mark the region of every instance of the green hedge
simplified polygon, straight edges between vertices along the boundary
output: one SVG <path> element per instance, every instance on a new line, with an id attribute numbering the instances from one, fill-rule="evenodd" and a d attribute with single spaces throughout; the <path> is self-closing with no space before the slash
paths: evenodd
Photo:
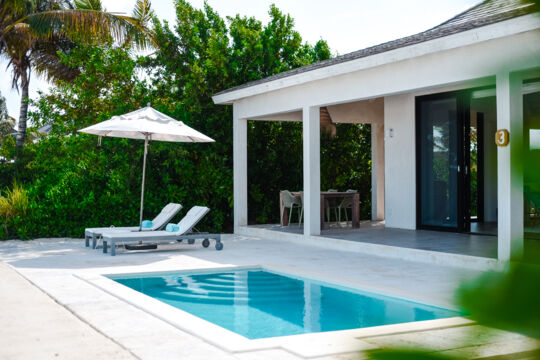
<path id="1" fill-rule="evenodd" d="M 154 24 L 157 46 L 152 55 L 134 59 L 129 48 L 112 46 L 79 46 L 60 56 L 64 63 L 80 70 L 80 75 L 71 82 L 61 82 L 31 102 L 30 121 L 37 127 L 47 124 L 53 125 L 51 133 L 28 143 L 17 166 L 0 163 L 1 187 L 8 187 L 15 178 L 28 191 L 30 202 L 27 215 L 11 222 L 11 235 L 21 238 L 67 236 L 82 237 L 84 227 L 136 224 L 138 219 L 143 142 L 135 140 L 104 138 L 100 147 L 96 136 L 77 133 L 78 129 L 142 107 L 150 102 L 153 107 L 216 139 L 214 144 L 191 144 L 152 142 L 149 153 L 144 218 L 152 218 L 167 202 L 179 202 L 186 208 L 202 204 L 213 209 L 200 227 L 209 231 L 232 232 L 233 181 L 232 174 L 232 107 L 214 105 L 211 96 L 221 90 L 330 57 L 328 45 L 322 40 L 313 46 L 303 43 L 292 18 L 271 5 L 269 23 L 265 25 L 253 18 L 235 17 L 224 20 L 207 5 L 203 10 L 194 9 L 186 1 L 176 0 L 177 21 L 174 29 L 156 20 Z M 277 223 L 279 219 L 279 189 L 299 190 L 302 186 L 302 132 L 300 123 L 250 122 L 248 133 L 249 223 Z M 363 218 L 370 218 L 370 126 L 354 125 L 338 125 L 336 138 L 321 138 L 321 188 L 358 189 L 361 195 Z M 10 145 L 1 149 L 1 154 L 10 153 Z"/>

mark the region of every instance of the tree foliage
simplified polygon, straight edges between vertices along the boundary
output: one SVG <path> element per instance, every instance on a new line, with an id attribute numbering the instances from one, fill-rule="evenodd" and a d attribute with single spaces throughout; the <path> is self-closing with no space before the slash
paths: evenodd
<path id="1" fill-rule="evenodd" d="M 5 98 L 0 94 L 0 143 L 2 142 L 4 138 L 10 135 L 13 128 L 15 124 L 12 118 L 9 116 L 6 104 Z"/>
<path id="2" fill-rule="evenodd" d="M 81 128 L 142 107 L 150 102 L 154 108 L 214 138 L 217 142 L 210 144 L 192 144 L 152 142 L 149 149 L 145 207 L 145 217 L 151 217 L 169 202 L 180 202 L 185 208 L 203 204 L 213 209 L 201 227 L 208 231 L 232 231 L 232 112 L 230 107 L 214 105 L 211 96 L 219 91 L 330 57 L 330 49 L 323 39 L 312 46 L 303 42 L 294 25 L 292 18 L 271 5 L 269 24 L 262 24 L 258 19 L 237 16 L 223 19 L 206 3 L 203 9 L 194 8 L 186 0 L 176 0 L 177 23 L 172 26 L 153 18 L 155 53 L 134 60 L 128 48 L 111 43 L 98 45 L 78 44 L 68 53 L 59 54 L 61 63 L 80 72 L 72 81 L 59 81 L 49 94 L 40 94 L 29 117 L 37 125 L 52 125 L 51 133 L 28 146 L 28 160 L 18 178 L 24 183 L 29 195 L 28 221 L 19 225 L 18 237 L 47 236 L 81 236 L 85 227 L 111 225 L 129 225 L 137 222 L 143 145 L 140 141 L 105 137 L 99 147 L 96 137 L 75 132 Z M 249 125 L 249 180 L 250 222 L 275 222 L 279 220 L 278 195 L 281 188 L 300 189 L 302 185 L 302 129 L 300 123 L 251 121 Z M 363 189 L 365 198 L 369 200 L 369 127 L 354 125 L 341 125 L 334 139 L 323 139 L 324 148 L 322 156 L 323 183 L 338 187 Z M 13 180 L 7 177 L 1 185 L 6 186 Z"/>
<path id="3" fill-rule="evenodd" d="M 19 155 L 21 155 L 26 136 L 29 88 L 32 71 L 50 81 L 71 80 L 78 75 L 78 69 L 60 61 L 60 55 L 68 53 L 75 46 L 76 42 L 97 44 L 113 40 L 134 45 L 145 49 L 151 42 L 150 32 L 146 26 L 152 15 L 149 0 L 138 0 L 132 17 L 109 13 L 103 10 L 100 0 L 79 0 L 74 3 L 69 0 L 0 0 L 0 55 L 8 59 L 8 65 L 12 70 L 12 88 L 21 89 L 21 101 L 17 135 L 17 147 Z"/>
<path id="4" fill-rule="evenodd" d="M 219 91 L 305 65 L 330 58 L 331 53 L 327 43 L 321 39 L 313 46 L 303 43 L 291 17 L 272 5 L 269 11 L 270 21 L 265 25 L 253 17 L 227 17 L 228 26 L 207 4 L 203 10 L 194 9 L 185 1 L 177 1 L 176 6 L 178 22 L 173 32 L 166 23 L 154 25 L 158 50 L 155 58 L 149 62 L 156 69 L 152 77 L 152 83 L 157 86 L 158 97 L 166 97 L 177 101 L 178 116 L 185 114 L 192 117 L 196 128 L 206 131 L 217 140 L 218 151 L 227 157 L 227 176 L 231 176 L 232 132 L 230 108 L 214 105 L 210 96 Z M 302 186 L 302 127 L 300 123 L 250 121 L 248 128 L 248 203 L 250 223 L 274 223 L 279 221 L 279 189 L 301 190 Z M 355 125 L 343 125 L 336 140 L 323 140 L 322 147 L 333 146 L 333 152 L 324 150 L 321 164 L 323 184 L 331 183 L 340 188 L 354 188 L 362 190 L 363 207 L 369 209 L 370 195 L 369 133 L 366 127 Z M 366 143 L 368 147 L 368 158 L 357 157 L 359 151 L 365 151 Z M 337 170 L 345 172 L 336 184 L 334 174 Z M 351 152 L 346 151 L 352 147 L 357 147 Z M 369 210 L 362 213 L 367 218 Z"/>
<path id="5" fill-rule="evenodd" d="M 8 229 L 7 224 L 15 220 L 22 221 L 27 211 L 29 201 L 27 193 L 21 185 L 14 183 L 12 189 L 7 189 L 4 194 L 0 194 L 0 221 L 2 221 L 2 226 L 6 236 L 8 234 Z"/>

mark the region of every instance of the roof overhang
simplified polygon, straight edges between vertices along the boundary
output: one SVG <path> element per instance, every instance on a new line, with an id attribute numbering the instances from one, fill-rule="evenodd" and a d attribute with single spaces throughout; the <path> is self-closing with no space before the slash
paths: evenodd
<path id="1" fill-rule="evenodd" d="M 365 57 L 292 75 L 287 77 L 266 82 L 215 95 L 212 98 L 215 104 L 231 104 L 241 99 L 306 83 L 389 64 L 412 59 L 417 57 L 474 44 L 538 29 L 540 28 L 540 13 L 534 13 L 473 29 L 412 45 Z"/>

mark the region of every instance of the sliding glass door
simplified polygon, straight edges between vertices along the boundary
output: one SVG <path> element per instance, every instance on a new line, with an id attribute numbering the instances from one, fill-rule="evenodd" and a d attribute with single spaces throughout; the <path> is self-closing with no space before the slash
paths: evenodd
<path id="1" fill-rule="evenodd" d="M 463 159 L 467 158 L 469 142 L 464 147 L 464 139 L 468 139 L 470 130 L 468 126 L 469 116 L 465 108 L 465 97 L 458 93 L 445 93 L 419 97 L 416 102 L 417 170 L 417 224 L 418 228 L 458 231 L 466 231 L 470 223 L 464 219 L 471 218 L 464 213 L 464 204 L 468 203 L 469 189 L 463 185 L 469 176 L 468 166 Z"/>

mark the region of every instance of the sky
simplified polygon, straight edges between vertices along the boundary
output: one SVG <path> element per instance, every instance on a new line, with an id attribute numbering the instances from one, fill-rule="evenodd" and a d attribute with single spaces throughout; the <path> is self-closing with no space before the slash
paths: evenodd
<path id="1" fill-rule="evenodd" d="M 321 38 L 327 41 L 334 54 L 343 54 L 420 32 L 435 26 L 457 14 L 480 2 L 480 0 L 381 0 L 374 1 L 360 0 L 207 0 L 208 4 L 222 17 L 239 15 L 257 18 L 265 23 L 269 20 L 268 11 L 272 2 L 282 11 L 291 15 L 295 22 L 295 27 L 304 41 L 313 44 Z M 20 100 L 19 94 L 11 88 L 11 70 L 5 71 L 7 61 L 0 60 L 0 93 L 6 98 L 9 114 L 18 119 Z M 168 21 L 171 26 L 175 24 L 174 0 L 152 0 L 152 7 L 159 18 Z M 130 13 L 136 0 L 101 0 L 107 11 Z M 35 98 L 38 90 L 47 91 L 49 84 L 33 75 L 31 82 L 30 97 Z M 205 0 L 188 0 L 195 8 L 202 8 Z"/>

